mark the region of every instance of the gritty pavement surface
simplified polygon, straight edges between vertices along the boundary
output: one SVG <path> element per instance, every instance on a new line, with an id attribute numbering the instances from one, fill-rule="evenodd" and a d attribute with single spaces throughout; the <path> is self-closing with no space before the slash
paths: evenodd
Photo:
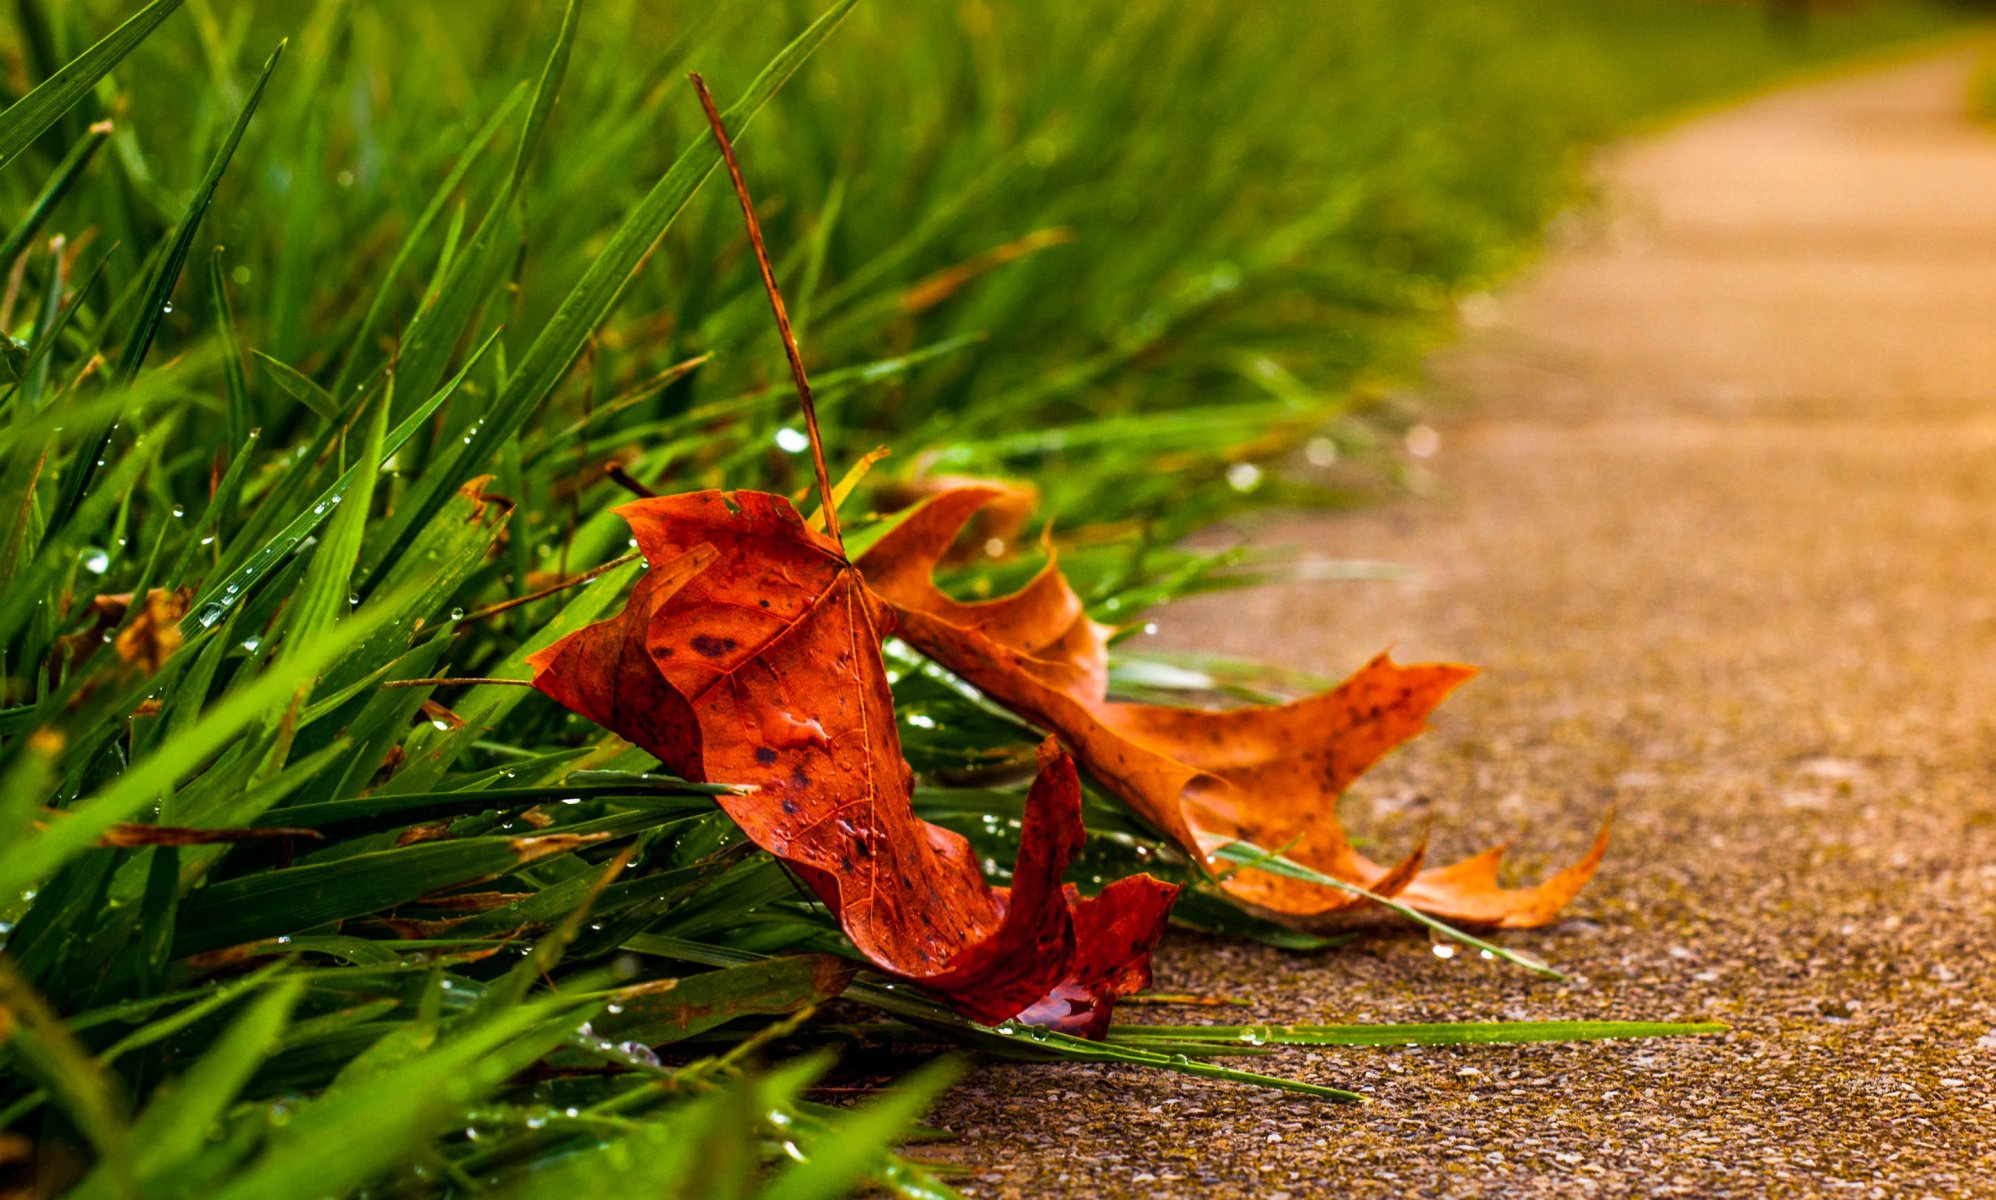
<path id="1" fill-rule="evenodd" d="M 1565 985 L 1463 955 L 1444 961 L 1401 926 L 1319 956 L 1175 934 L 1160 957 L 1159 987 L 1244 997 L 1262 1021 L 1319 1022 L 1606 1018 L 1725 1020 L 1724 1037 L 1474 1049 L 1288 1050 L 1252 1065 L 1370 1094 L 1359 1108 L 1133 1070 L 991 1064 L 934 1115 L 964 1139 L 944 1153 L 971 1167 L 964 1190 L 983 1197 L 1128 1196 L 1996 1196 L 1996 137 L 1964 112 L 1976 53 L 1961 51 L 1777 94 L 1619 150 L 1603 164 L 1604 199 L 1513 292 L 1470 306 L 1464 341 L 1434 365 L 1435 391 L 1465 401 L 1463 419 L 1441 423 L 1432 497 L 1358 515 L 1280 517 L 1251 533 L 1331 559 L 1390 559 L 1413 569 L 1405 583 L 1283 586 L 1165 611 L 1163 641 L 1340 674 L 1389 644 L 1401 659 L 1459 658 L 1487 671 L 1445 706 L 1435 731 L 1385 762 L 1346 799 L 1347 820 L 1391 857 L 1433 822 L 1436 862 L 1515 836 L 1523 875 L 1574 858 L 1612 807 L 1617 839 L 1601 876 L 1555 928 L 1505 936 L 1573 973 Z M 1200 1019 L 1159 1008 L 1136 1019 Z"/>

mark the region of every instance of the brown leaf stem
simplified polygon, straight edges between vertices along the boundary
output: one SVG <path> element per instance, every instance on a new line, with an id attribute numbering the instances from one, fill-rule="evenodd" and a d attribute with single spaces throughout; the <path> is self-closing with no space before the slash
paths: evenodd
<path id="1" fill-rule="evenodd" d="M 465 615 L 460 623 L 483 619 L 588 582 L 610 571 L 640 558 L 640 554 L 634 551 L 530 593 L 515 597 L 480 608 Z"/>
<path id="2" fill-rule="evenodd" d="M 825 515 L 827 536 L 844 552 L 834 494 L 815 411 L 813 396 L 789 316 L 779 289 L 749 192 L 721 117 L 699 73 L 690 73 L 690 78 L 724 158 L 778 328 L 804 414 L 814 466 Z"/>

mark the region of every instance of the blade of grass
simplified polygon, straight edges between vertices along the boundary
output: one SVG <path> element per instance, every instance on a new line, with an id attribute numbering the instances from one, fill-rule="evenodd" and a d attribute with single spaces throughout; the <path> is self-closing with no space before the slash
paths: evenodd
<path id="1" fill-rule="evenodd" d="M 1551 966 L 1535 958 L 1484 940 L 1390 898 L 1376 894 L 1360 886 L 1325 875 L 1276 853 L 1262 850 L 1248 843 L 1234 842 L 1219 848 L 1213 856 L 1218 860 L 1326 886 L 1368 899 L 1448 939 L 1548 978 L 1566 980 L 1566 976 Z"/>
<path id="2" fill-rule="evenodd" d="M 52 124 L 77 103 L 163 21 L 180 7 L 182 0 L 155 0 L 0 113 L 0 170 L 6 166 Z"/>
<path id="3" fill-rule="evenodd" d="M 616 231 L 525 352 L 485 419 L 468 433 L 464 442 L 449 445 L 446 456 L 404 503 L 411 514 L 404 531 L 425 519 L 443 499 L 444 481 L 463 477 L 464 465 L 484 461 L 500 443 L 516 436 L 534 409 L 552 392 L 585 346 L 589 336 L 621 297 L 639 263 L 684 209 L 701 183 L 720 164 L 720 152 L 702 138 L 687 147 Z M 839 0 L 765 67 L 740 99 L 724 113 L 724 120 L 740 134 L 768 101 L 837 27 L 858 0 Z M 395 543 L 397 549 L 408 536 L 407 532 Z"/>
<path id="4" fill-rule="evenodd" d="M 30 203 L 24 215 L 18 219 L 4 241 L 0 241 L 0 264 L 11 263 L 35 236 L 51 211 L 67 194 L 111 133 L 112 125 L 106 121 L 91 126 L 84 137 L 74 144 L 55 169 L 41 191 Z"/>
<path id="5" fill-rule="evenodd" d="M 375 618 L 363 613 L 251 683 L 233 690 L 189 728 L 169 738 L 152 755 L 73 808 L 38 835 L 13 846 L 0 859 L 0 896 L 16 894 L 37 884 L 76 855 L 90 849 L 111 825 L 136 818 L 166 787 L 226 745 L 242 729 L 288 701 L 299 685 L 335 659 L 368 631 Z"/>
<path id="6" fill-rule="evenodd" d="M 283 52 L 283 42 L 268 58 L 250 95 L 189 204 L 139 303 L 134 326 L 128 334 L 111 377 L 114 388 L 128 386 L 136 377 L 153 342 L 164 314 L 170 311 L 172 295 L 201 222 Z M 73 461 L 71 472 L 50 521 L 50 530 L 59 530 L 75 513 L 107 449 L 114 427 L 106 424 L 87 440 L 81 457 Z M 4 134 L 0 134 L 0 160 L 4 160 Z"/>

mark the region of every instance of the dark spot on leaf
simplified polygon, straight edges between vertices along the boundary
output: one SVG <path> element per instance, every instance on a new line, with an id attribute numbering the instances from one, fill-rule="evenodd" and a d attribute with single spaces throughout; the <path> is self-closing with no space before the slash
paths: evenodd
<path id="1" fill-rule="evenodd" d="M 779 757 L 776 750 L 770 747 L 757 747 L 754 751 L 754 756 L 757 762 L 766 765 L 775 763 Z"/>
<path id="2" fill-rule="evenodd" d="M 734 650 L 737 644 L 733 639 L 716 637 L 700 633 L 692 638 L 690 644 L 695 651 L 708 658 L 719 658 Z"/>

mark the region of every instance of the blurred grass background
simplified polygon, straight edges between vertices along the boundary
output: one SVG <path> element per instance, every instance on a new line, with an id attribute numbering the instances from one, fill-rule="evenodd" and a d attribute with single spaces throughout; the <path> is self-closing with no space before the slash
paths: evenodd
<path id="1" fill-rule="evenodd" d="M 0 423 L 0 938 L 0 1112 L 6 1185 L 110 1195 L 564 1194 L 704 1185 L 704 1194 L 834 1195 L 865 1177 L 908 1196 L 944 1187 L 887 1149 L 947 1075 L 932 1073 L 853 1112 L 815 1103 L 820 1058 L 756 1069 L 765 1042 L 944 1043 L 1198 1071 L 1238 1033 L 1130 1032 L 1097 1046 L 978 1028 L 864 975 L 851 989 L 869 1024 L 798 1024 L 837 988 L 837 929 L 692 788 L 517 687 L 378 687 L 387 680 L 521 675 L 520 655 L 614 606 L 634 573 L 485 613 L 626 552 L 606 461 L 658 489 L 805 486 L 811 468 L 733 198 L 700 179 L 713 160 L 684 72 L 700 69 L 726 106 L 797 38 L 825 36 L 740 142 L 821 401 L 835 470 L 887 443 L 849 522 L 941 473 L 999 473 L 1033 480 L 1061 521 L 1066 570 L 1106 619 L 1229 577 L 1176 545 L 1181 534 L 1243 505 L 1334 500 L 1394 478 L 1408 411 L 1393 389 L 1451 326 L 1456 302 L 1528 260 L 1550 215 L 1580 200 L 1578 157 L 1618 128 L 1958 26 L 1964 11 L 1926 3 L 1823 5 L 1802 29 L 1771 25 L 1762 6 L 1667 0 L 1339 0 L 1319 4 L 863 3 L 833 32 L 813 5 L 190 0 L 0 170 Z M 896 657 L 897 700 L 925 814 L 975 838 L 998 879 L 1016 847 L 1016 764 L 1034 736 L 931 667 Z M 0 35 L 0 88 L 14 101 L 138 8 L 108 0 L 13 0 Z M 1151 833 L 1095 796 L 1085 883 L 1139 868 L 1191 876 Z M 1128 656 L 1116 668 L 1126 695 L 1265 694 L 1266 677 Z M 1180 918 L 1305 949 L 1323 942 L 1262 926 L 1195 890 Z M 299 830 L 238 845 L 172 845 L 168 828 Z M 1298 445 L 1347 467 L 1337 491 L 1280 469 Z M 965 586 L 1001 586 L 1017 563 L 973 570 Z"/>
<path id="2" fill-rule="evenodd" d="M 1362 455 L 1372 445 L 1365 422 L 1335 418 L 1371 408 L 1449 319 L 1452 299 L 1511 270 L 1570 187 L 1574 152 L 1624 122 L 1758 85 L 1786 70 L 1942 28 L 1953 12 L 1923 4 L 1834 6 L 1798 41 L 1770 38 L 1761 6 L 1661 0 L 1442 0 L 1433 4 L 1346 0 L 1327 6 L 919 4 L 864 6 L 774 102 L 745 152 L 811 360 L 822 369 L 927 354 L 922 364 L 833 390 L 835 453 L 843 460 L 890 441 L 900 471 L 1046 468 L 1059 511 L 1159 515 L 1220 478 L 1220 466 L 1329 419 L 1339 448 Z M 129 283 L 180 209 L 276 38 L 299 39 L 202 234 L 219 245 L 246 344 L 326 382 L 375 366 L 396 319 L 410 320 L 453 206 L 449 206 L 366 330 L 355 327 L 403 236 L 469 137 L 536 65 L 560 13 L 553 3 L 232 4 L 203 0 L 151 38 L 120 77 L 123 120 L 100 169 L 120 178 L 72 198 L 63 223 L 119 245 L 106 266 L 107 295 Z M 504 305 L 487 305 L 465 338 L 506 324 L 502 348 L 528 340 L 664 164 L 699 127 L 681 75 L 699 66 L 725 96 L 809 18 L 805 5 L 680 5 L 607 0 L 590 7 L 556 117 L 524 189 Z M 679 485 L 799 481 L 798 461 L 770 441 L 792 414 L 780 388 L 685 437 L 688 410 L 780 381 L 782 368 L 727 195 L 709 188 L 671 232 L 598 338 L 596 354 L 541 411 L 560 427 L 674 363 L 712 352 L 703 368 L 592 428 L 588 454 L 645 448 L 646 477 Z M 63 4 L 18 29 L 43 62 L 73 54 L 118 6 Z M 184 296 L 161 334 L 169 351 L 213 335 L 212 305 Z M 476 202 L 508 167 L 500 151 L 472 165 L 456 197 Z M 280 438 L 308 417 L 278 389 L 271 410 L 244 414 Z M 80 111 L 42 141 L 50 157 L 75 141 L 92 115 Z M 1132 459 L 1169 454 L 1170 479 Z M 7 182 L 23 193 L 40 181 L 18 168 Z"/>

